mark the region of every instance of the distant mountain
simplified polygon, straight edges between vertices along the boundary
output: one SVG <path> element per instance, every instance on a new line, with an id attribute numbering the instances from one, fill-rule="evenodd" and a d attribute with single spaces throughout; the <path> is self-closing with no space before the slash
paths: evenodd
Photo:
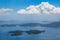
<path id="1" fill-rule="evenodd" d="M 40 24 L 40 26 L 52 27 L 60 27 L 60 22 L 52 22 L 54 23 L 44 24 Z"/>
<path id="2" fill-rule="evenodd" d="M 31 23 L 23 24 L 20 26 L 39 26 L 50 27 L 60 27 L 60 22 L 53 22 L 51 23 L 45 24 L 35 23 Z"/>
<path id="3" fill-rule="evenodd" d="M 28 23 L 26 24 L 22 24 L 19 26 L 40 26 L 40 23 Z"/>
<path id="4" fill-rule="evenodd" d="M 54 22 L 46 24 L 38 23 L 31 23 L 19 24 L 6 24 L 0 25 L 0 27 L 12 27 L 15 26 L 13 27 L 18 26 L 28 27 L 26 26 L 33 27 L 37 26 L 48 27 L 60 27 L 60 22 Z"/>

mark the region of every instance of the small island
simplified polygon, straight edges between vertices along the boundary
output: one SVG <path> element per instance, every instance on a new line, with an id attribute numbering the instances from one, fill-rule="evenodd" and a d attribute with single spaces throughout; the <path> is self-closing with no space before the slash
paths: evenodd
<path id="1" fill-rule="evenodd" d="M 13 31 L 9 31 L 8 33 L 12 36 L 17 36 L 22 35 L 22 32 L 24 31 L 19 30 L 15 30 Z"/>
<path id="2" fill-rule="evenodd" d="M 18 30 L 14 30 L 16 31 L 11 31 L 7 32 L 10 34 L 8 35 L 14 36 L 18 36 L 23 35 L 24 32 L 28 34 L 39 34 L 46 31 L 41 30 L 30 30 L 26 31 Z"/>
<path id="3" fill-rule="evenodd" d="M 38 30 L 28 30 L 30 31 L 26 31 L 26 33 L 31 34 L 38 34 L 46 31 Z"/>

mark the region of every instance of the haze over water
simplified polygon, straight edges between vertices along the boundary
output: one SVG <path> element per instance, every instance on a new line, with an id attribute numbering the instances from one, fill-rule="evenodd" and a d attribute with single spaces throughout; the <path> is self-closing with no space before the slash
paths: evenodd
<path id="1" fill-rule="evenodd" d="M 60 40 L 60 0 L 0 0 L 0 40 Z"/>

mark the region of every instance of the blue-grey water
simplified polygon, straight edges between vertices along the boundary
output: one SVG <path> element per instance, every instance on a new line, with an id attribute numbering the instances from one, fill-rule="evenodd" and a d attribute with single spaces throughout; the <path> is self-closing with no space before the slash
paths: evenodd
<path id="1" fill-rule="evenodd" d="M 34 27 L 32 26 L 33 27 L 29 26 L 25 27 L 27 26 L 23 27 L 21 26 L 15 26 L 13 27 L 0 27 L 0 40 L 60 40 L 60 28 L 47 27 L 37 26 Z M 7 33 L 10 31 L 14 31 L 15 30 L 24 30 L 22 31 L 31 30 L 45 30 L 45 32 L 38 34 L 31 34 L 23 33 L 23 35 L 17 36 L 11 36 Z M 9 24 L 13 23 L 14 25 L 16 23 L 17 24 L 21 23 L 19 22 L 14 21 L 16 22 L 14 23 L 13 21 L 11 22 L 6 22 L 2 21 L 4 22 L 0 22 L 0 24 L 5 24 L 3 23 L 7 24 L 11 23 Z M 24 23 L 23 21 L 22 24 Z M 26 22 L 25 21 L 25 23 L 26 23 Z"/>

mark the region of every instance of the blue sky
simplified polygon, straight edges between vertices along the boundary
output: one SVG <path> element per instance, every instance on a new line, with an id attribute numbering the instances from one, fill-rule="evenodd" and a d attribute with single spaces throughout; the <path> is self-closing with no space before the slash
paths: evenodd
<path id="1" fill-rule="evenodd" d="M 35 19 L 38 19 L 40 18 L 44 20 L 46 19 L 46 20 L 51 20 L 52 19 L 52 20 L 57 20 L 60 19 L 59 17 L 60 17 L 60 14 L 59 13 L 60 13 L 60 0 L 0 0 L 0 20 L 2 20 L 2 19 L 5 20 L 5 19 L 8 19 L 11 20 L 11 19 L 21 19 L 21 20 L 24 20 L 24 19 L 34 19 L 35 20 Z M 20 14 L 29 14 L 30 12 L 31 14 L 42 14 L 42 16 L 41 15 L 38 16 L 38 15 L 37 16 L 36 15 L 20 15 Z M 53 16 L 53 14 L 57 14 Z M 47 14 L 50 14 L 50 15 L 47 15 Z M 40 5 L 40 4 L 42 4 Z M 56 16 L 56 15 L 58 15 Z M 44 19 L 44 18 L 46 18 Z M 57 19 L 57 18 L 59 18 Z M 31 6 L 30 6 L 31 5 Z M 49 10 L 49 11 L 48 10 Z M 59 15 L 59 16 L 58 16 Z"/>
<path id="2" fill-rule="evenodd" d="M 42 2 L 50 2 L 48 3 L 52 4 L 56 6 L 60 6 L 60 0 L 0 0 L 0 8 L 10 8 L 18 10 L 19 9 L 25 8 L 30 5 L 36 5 L 41 3 Z"/>

